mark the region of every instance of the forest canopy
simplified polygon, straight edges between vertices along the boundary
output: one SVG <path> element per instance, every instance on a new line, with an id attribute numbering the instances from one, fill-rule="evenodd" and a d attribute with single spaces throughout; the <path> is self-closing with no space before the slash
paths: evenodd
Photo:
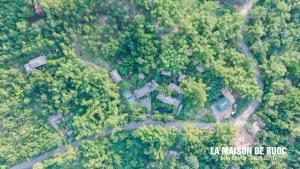
<path id="1" fill-rule="evenodd" d="M 0 2 L 0 169 L 9 168 L 62 146 L 68 147 L 68 151 L 56 155 L 35 165 L 34 169 L 49 168 L 170 168 L 178 169 L 217 168 L 299 168 L 300 134 L 299 130 L 300 96 L 300 54 L 300 2 L 296 0 L 256 0 L 248 16 L 242 16 L 238 11 L 246 5 L 246 0 L 84 0 L 38 0 L 34 1 L 4 0 Z M 253 156 L 248 156 L 240 160 L 225 160 L 220 156 L 212 156 L 209 151 L 209 147 L 230 146 L 238 131 L 237 127 L 232 125 L 235 117 L 250 109 L 253 103 L 258 103 L 257 112 L 252 116 L 244 128 L 248 128 L 253 121 L 261 120 L 265 125 L 264 129 L 257 135 L 253 146 L 283 146 L 288 148 L 288 155 L 276 160 L 258 160 Z M 221 122 L 226 124 L 214 125 L 217 120 L 212 111 L 212 107 L 224 99 L 224 88 L 236 99 L 236 103 L 232 104 L 229 118 Z M 46 57 L 46 63 L 30 72 L 24 66 L 37 57 Z M 142 126 L 152 120 L 164 125 L 172 124 L 179 129 L 156 126 Z M 240 44 L 241 38 L 249 48 L 248 58 Z M 143 98 L 135 97 L 138 89 L 147 91 Z M 176 126 L 182 122 L 192 122 L 200 125 Z M 203 125 L 212 126 L 213 130 L 198 129 Z M 114 70 L 120 77 L 116 80 L 111 76 Z M 261 77 L 263 85 L 259 86 L 258 81 Z M 67 146 L 76 144 L 79 146 L 74 148 Z M 256 62 L 258 69 L 254 69 Z"/>

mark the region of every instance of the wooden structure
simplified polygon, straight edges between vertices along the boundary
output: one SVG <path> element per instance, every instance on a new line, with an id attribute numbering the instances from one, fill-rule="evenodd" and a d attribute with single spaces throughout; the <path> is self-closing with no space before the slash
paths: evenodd
<path id="1" fill-rule="evenodd" d="M 42 55 L 38 57 L 31 60 L 26 64 L 25 63 L 24 67 L 27 72 L 32 72 L 37 69 L 37 68 L 47 64 L 47 61 L 46 56 Z"/>
<path id="2" fill-rule="evenodd" d="M 178 99 L 163 95 L 164 94 L 158 94 L 158 96 L 156 98 L 162 102 L 166 104 L 172 105 L 176 107 L 176 108 L 180 105 L 180 101 Z"/>
<path id="3" fill-rule="evenodd" d="M 56 128 L 54 129 L 59 130 L 59 127 L 57 123 L 64 117 L 60 114 L 55 114 L 57 115 L 53 115 L 48 118 L 49 123 L 54 127 L 52 128 Z"/>
<path id="4" fill-rule="evenodd" d="M 171 76 L 173 74 L 169 71 L 163 71 L 165 70 L 161 71 L 161 74 L 165 76 Z"/>
<path id="5" fill-rule="evenodd" d="M 149 97 L 147 97 L 140 100 L 140 102 L 142 107 L 146 108 L 148 113 L 152 112 L 151 111 L 151 98 Z"/>
<path id="6" fill-rule="evenodd" d="M 113 70 L 109 73 L 112 79 L 115 83 L 118 83 L 122 81 L 122 79 L 120 75 L 116 69 Z"/>
<path id="7" fill-rule="evenodd" d="M 144 87 L 134 90 L 134 93 L 135 97 L 139 99 L 140 98 L 148 94 L 149 93 L 150 93 L 156 90 L 157 86 L 156 82 L 154 81 L 152 81 L 152 82 L 145 85 Z"/>

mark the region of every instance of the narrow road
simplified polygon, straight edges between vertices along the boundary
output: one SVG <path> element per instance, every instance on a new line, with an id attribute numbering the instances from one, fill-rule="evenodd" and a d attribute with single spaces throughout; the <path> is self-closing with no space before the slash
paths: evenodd
<path id="1" fill-rule="evenodd" d="M 165 123 L 160 121 L 146 120 L 147 121 L 139 122 L 134 122 L 126 124 L 127 125 L 120 126 L 118 130 L 123 131 L 128 131 L 132 130 L 137 129 L 143 126 L 148 126 L 152 125 L 155 126 L 163 126 L 169 128 L 180 128 L 188 124 L 190 125 L 194 125 L 196 128 L 209 130 L 207 129 L 213 129 L 213 125 L 211 124 L 195 122 L 196 121 L 179 121 L 169 122 Z M 13 169 L 23 169 L 32 168 L 33 165 L 37 163 L 47 159 L 54 156 L 55 154 L 60 153 L 66 152 L 69 149 L 70 145 L 66 145 L 50 151 L 40 155 L 26 162 L 22 162 L 10 168 Z M 87 140 L 93 140 L 99 137 L 105 137 L 113 133 L 112 129 L 107 131 L 101 134 L 100 132 L 98 136 L 89 136 L 79 141 L 75 141 L 70 144 L 74 148 L 78 147 L 82 141 Z"/>
<path id="2" fill-rule="evenodd" d="M 134 122 L 126 124 L 127 125 L 120 126 L 118 130 L 123 131 L 128 131 L 133 130 L 139 128 L 143 126 L 149 126 L 151 125 L 156 126 L 160 125 L 169 128 L 180 128 L 188 124 L 193 125 L 197 128 L 202 129 L 214 129 L 212 124 L 203 123 L 192 121 L 177 121 L 165 123 L 160 121 L 155 121 L 148 119 L 146 121 L 140 122 Z M 12 167 L 11 169 L 23 169 L 32 168 L 33 165 L 37 163 L 47 159 L 53 156 L 58 153 L 62 153 L 67 151 L 70 145 L 66 145 L 50 151 L 36 157 L 26 162 L 20 163 Z M 261 79 L 258 65 L 255 59 L 253 58 L 248 46 L 244 39 L 242 29 L 240 32 L 241 37 L 239 40 L 239 44 L 242 50 L 246 57 L 253 59 L 252 67 L 255 72 L 256 76 L 256 81 L 257 85 L 262 89 L 263 87 L 263 83 Z M 250 116 L 256 111 L 259 106 L 259 101 L 253 100 L 245 111 L 238 117 L 233 121 L 233 125 L 239 127 L 243 127 L 247 122 Z M 71 143 L 71 146 L 75 148 L 79 146 L 82 141 L 87 140 L 93 140 L 99 137 L 105 137 L 113 133 L 113 131 L 109 130 L 101 133 L 97 136 L 89 136 L 79 141 L 75 141 Z M 250 9 L 253 5 L 253 1 L 250 2 L 239 9 L 239 13 L 244 16 L 248 17 Z"/>
<path id="3" fill-rule="evenodd" d="M 252 69 L 254 70 L 256 77 L 256 85 L 261 89 L 263 89 L 263 83 L 260 74 L 260 72 L 258 64 L 256 60 L 251 53 L 249 47 L 246 42 L 243 35 L 243 30 L 240 30 L 239 35 L 240 35 L 239 42 L 239 46 L 241 47 L 242 51 L 247 58 L 251 58 L 252 60 Z M 246 124 L 249 118 L 252 114 L 256 112 L 256 111 L 259 106 L 259 102 L 256 100 L 252 100 L 250 104 L 244 112 L 238 117 L 233 121 L 233 123 L 235 126 L 242 127 Z M 246 21 L 247 19 L 248 21 L 249 13 L 253 5 L 253 1 L 251 0 L 248 3 L 238 10 L 238 12 L 242 15 L 246 17 Z"/>

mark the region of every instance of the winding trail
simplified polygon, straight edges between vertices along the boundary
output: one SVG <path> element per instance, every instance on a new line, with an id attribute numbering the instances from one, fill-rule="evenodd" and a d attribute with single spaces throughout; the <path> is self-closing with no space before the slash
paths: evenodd
<path id="1" fill-rule="evenodd" d="M 239 35 L 239 46 L 241 47 L 242 51 L 247 58 L 251 58 L 252 60 L 252 69 L 254 70 L 256 78 L 256 85 L 261 89 L 263 89 L 263 82 L 261 78 L 260 73 L 259 67 L 257 62 L 250 51 L 249 47 L 244 39 L 243 30 L 240 30 Z M 256 112 L 256 111 L 259 106 L 259 101 L 255 100 L 252 100 L 250 104 L 244 112 L 238 117 L 233 121 L 233 124 L 238 127 L 243 127 L 247 122 L 249 118 L 252 114 Z M 250 1 L 237 11 L 242 15 L 246 17 L 246 20 L 248 20 L 249 14 L 254 2 L 252 1 L 254 0 L 248 0 Z"/>
<path id="2" fill-rule="evenodd" d="M 140 122 L 132 122 L 125 125 L 119 127 L 117 131 L 128 131 L 133 130 L 139 128 L 143 126 L 163 126 L 169 128 L 180 128 L 186 125 L 193 125 L 197 128 L 202 129 L 209 130 L 213 129 L 213 124 L 203 123 L 192 121 L 177 121 L 169 122 L 165 123 L 161 121 L 154 121 L 150 119 Z M 100 137 L 105 137 L 112 134 L 113 132 L 112 130 L 108 130 L 95 136 L 89 136 L 78 141 L 71 142 L 70 145 L 63 146 L 45 153 L 25 162 L 20 163 L 12 167 L 11 169 L 24 169 L 31 168 L 35 164 L 42 161 L 54 156 L 55 154 L 60 153 L 66 152 L 69 148 L 71 146 L 75 148 L 79 146 L 83 140 L 94 140 Z M 253 59 L 252 55 L 246 42 L 243 36 L 243 32 L 241 29 L 240 33 L 239 45 L 246 57 L 251 58 L 253 62 L 252 63 L 252 67 L 255 72 L 256 76 L 256 83 L 262 90 L 263 86 L 263 83 L 261 79 L 258 65 L 255 59 Z M 232 124 L 237 127 L 242 128 L 247 122 L 250 116 L 256 111 L 259 106 L 259 101 L 253 99 L 250 104 L 246 110 L 238 117 L 234 119 Z M 248 18 L 249 12 L 253 5 L 253 1 L 250 0 L 249 3 L 238 9 L 239 13 L 247 18 Z"/>

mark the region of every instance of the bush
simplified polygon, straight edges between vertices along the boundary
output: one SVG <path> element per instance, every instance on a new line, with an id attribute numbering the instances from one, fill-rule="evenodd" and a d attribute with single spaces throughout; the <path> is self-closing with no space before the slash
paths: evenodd
<path id="1" fill-rule="evenodd" d="M 151 118 L 154 120 L 158 121 L 169 122 L 173 121 L 174 119 L 175 118 L 171 115 L 167 114 L 153 114 Z"/>
<path id="2" fill-rule="evenodd" d="M 215 117 L 211 114 L 213 113 L 208 113 L 206 114 L 200 118 L 200 122 L 215 123 L 216 121 Z"/>
<path id="3" fill-rule="evenodd" d="M 236 100 L 236 110 L 234 115 L 233 116 L 235 117 L 239 115 L 246 109 L 249 104 L 250 104 L 251 100 L 247 99 L 240 99 Z"/>

